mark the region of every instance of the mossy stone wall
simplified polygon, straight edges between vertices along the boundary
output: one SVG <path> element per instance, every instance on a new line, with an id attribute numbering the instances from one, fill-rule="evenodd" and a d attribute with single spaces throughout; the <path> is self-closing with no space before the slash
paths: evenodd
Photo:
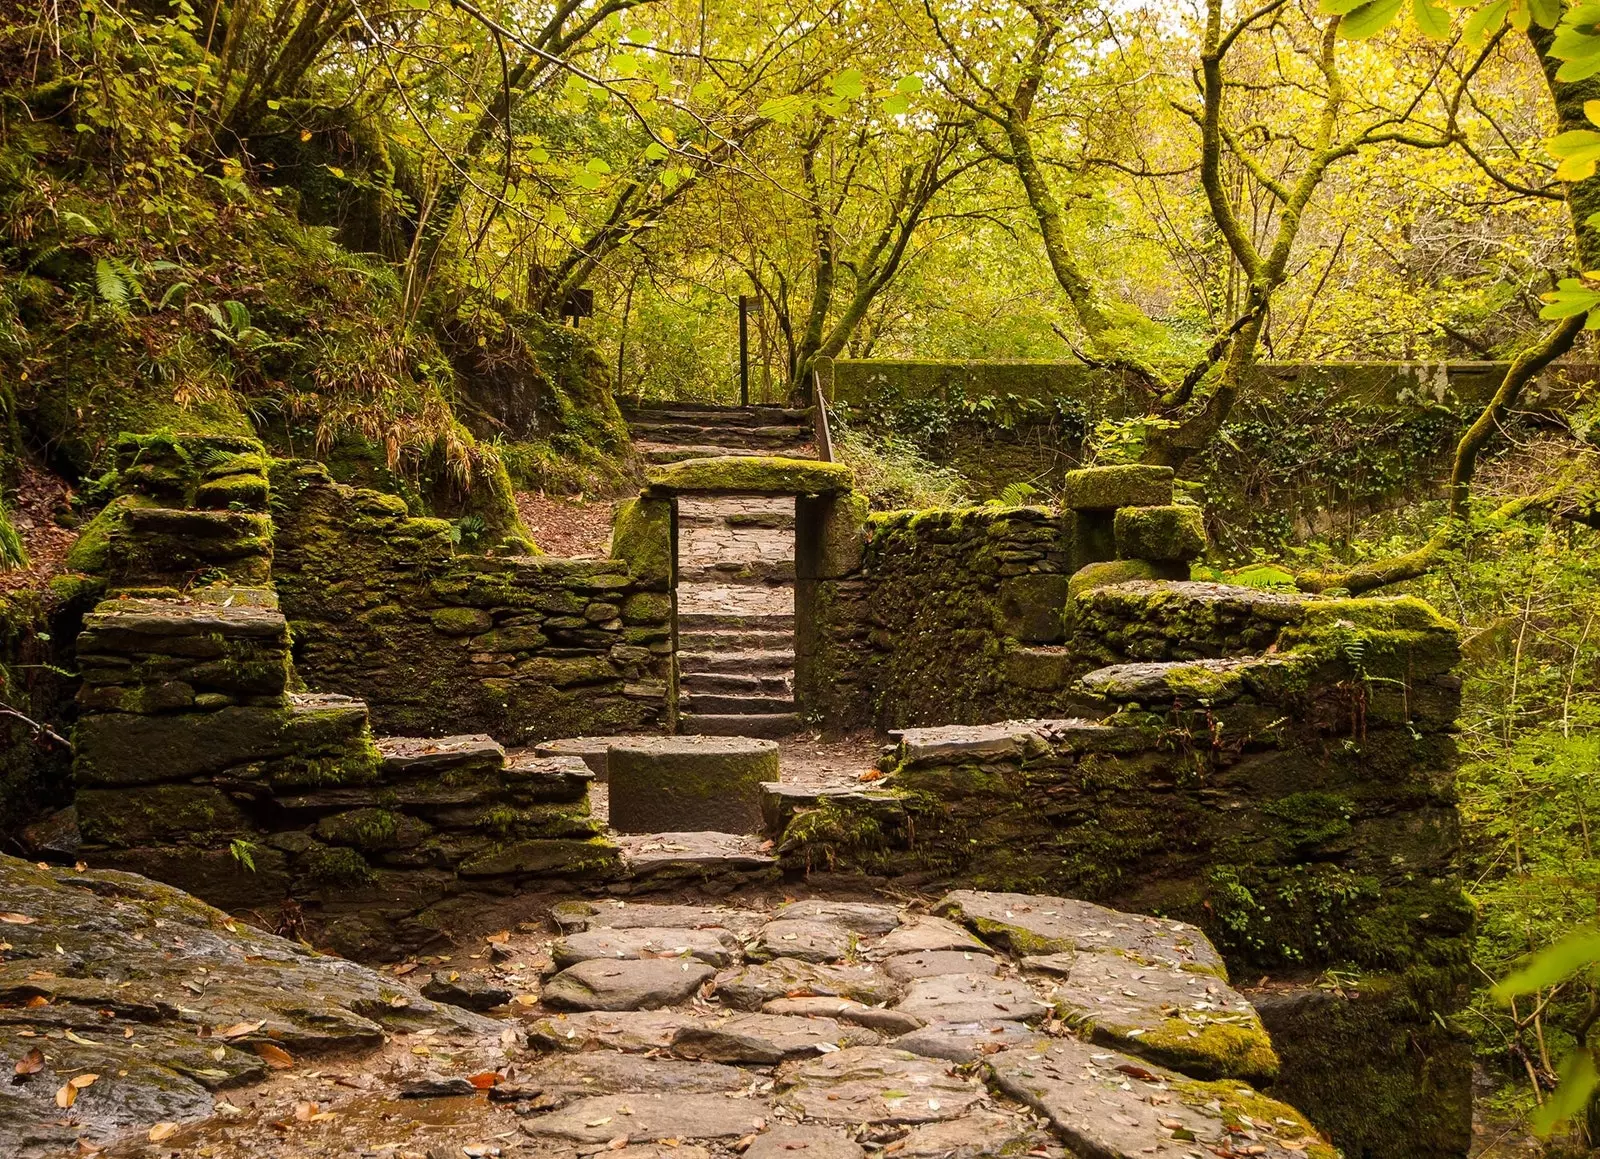
<path id="1" fill-rule="evenodd" d="M 572 560 L 540 556 L 493 557 L 456 554 L 447 523 L 407 516 L 403 502 L 380 493 L 335 484 L 319 464 L 284 460 L 273 465 L 274 583 L 293 629 L 295 669 L 309 687 L 358 697 L 368 702 L 378 732 L 411 735 L 482 731 L 512 745 L 568 736 L 664 730 L 670 724 L 673 699 L 669 583 L 663 562 L 670 559 L 670 526 L 663 501 L 642 501 L 629 507 L 618 546 L 626 558 Z"/>

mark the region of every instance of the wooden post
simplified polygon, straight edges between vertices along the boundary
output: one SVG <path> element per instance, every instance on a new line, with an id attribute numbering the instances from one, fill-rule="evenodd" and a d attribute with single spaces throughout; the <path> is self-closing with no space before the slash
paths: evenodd
<path id="1" fill-rule="evenodd" d="M 749 403 L 749 337 L 748 330 L 749 296 L 741 294 L 739 298 L 739 334 L 740 356 L 740 405 L 748 407 Z"/>

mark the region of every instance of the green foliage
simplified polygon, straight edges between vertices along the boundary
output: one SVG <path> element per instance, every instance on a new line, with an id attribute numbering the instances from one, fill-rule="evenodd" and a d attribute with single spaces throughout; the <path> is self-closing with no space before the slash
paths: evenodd
<path id="1" fill-rule="evenodd" d="M 0 500 L 0 570 L 22 568 L 29 566 L 29 557 L 21 538 L 11 522 L 4 502 Z"/>
<path id="2" fill-rule="evenodd" d="M 1088 442 L 1089 459 L 1099 465 L 1141 462 L 1152 431 L 1175 429 L 1179 424 L 1175 420 L 1154 415 L 1143 415 L 1122 419 L 1104 419 L 1096 423 Z"/>
<path id="3" fill-rule="evenodd" d="M 887 510 L 960 506 L 966 502 L 966 482 L 958 473 L 926 459 L 910 441 L 892 434 L 871 434 L 853 427 L 841 426 L 835 431 L 835 448 L 839 459 L 849 465 L 855 477 L 855 488 L 866 496 L 873 509 Z"/>

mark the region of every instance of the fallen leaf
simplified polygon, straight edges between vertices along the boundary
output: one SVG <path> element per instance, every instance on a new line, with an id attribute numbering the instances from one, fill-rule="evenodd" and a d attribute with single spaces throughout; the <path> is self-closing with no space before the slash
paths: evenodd
<path id="1" fill-rule="evenodd" d="M 486 941 L 495 944 L 506 944 L 509 940 L 510 934 L 509 930 L 503 930 L 486 936 Z"/>
<path id="2" fill-rule="evenodd" d="M 477 1089 L 484 1090 L 492 1088 L 501 1081 L 502 1076 L 496 1072 L 483 1072 L 468 1076 L 468 1081 Z"/>
<path id="3" fill-rule="evenodd" d="M 319 1113 L 320 1107 L 315 1102 L 301 1101 L 296 1104 L 294 1114 L 295 1120 L 301 1122 L 309 1122 Z"/>
<path id="4" fill-rule="evenodd" d="M 79 1045 L 92 1046 L 99 1045 L 91 1040 L 78 1035 L 69 1029 L 64 1032 L 66 1039 Z"/>
<path id="5" fill-rule="evenodd" d="M 19 924 L 23 925 L 36 923 L 38 919 L 34 917 L 19 913 L 11 912 L 0 912 L 0 922 L 11 924 Z"/>
<path id="6" fill-rule="evenodd" d="M 35 1008 L 48 1005 L 50 1001 L 48 998 L 41 995 L 35 995 L 29 999 L 26 1005 L 31 1008 Z"/>
<path id="7" fill-rule="evenodd" d="M 59 1088 L 55 1095 L 54 1101 L 58 1107 L 65 1109 L 71 1108 L 76 1101 L 78 1090 L 69 1083 Z"/>
<path id="8" fill-rule="evenodd" d="M 178 1123 L 170 1122 L 161 1122 L 156 1124 L 149 1129 L 148 1138 L 150 1142 L 160 1142 L 174 1135 L 179 1129 Z"/>
<path id="9" fill-rule="evenodd" d="M 14 1073 L 18 1075 L 31 1075 L 42 1070 L 44 1063 L 44 1054 L 37 1048 L 32 1048 L 15 1064 Z"/>
<path id="10" fill-rule="evenodd" d="M 213 1031 L 214 1036 L 226 1039 L 237 1038 L 261 1030 L 265 1024 L 265 1019 L 252 1022 L 241 1022 L 225 1027 L 218 1028 Z"/>
<path id="11" fill-rule="evenodd" d="M 69 1080 L 68 1085 L 76 1089 L 81 1090 L 95 1083 L 101 1076 L 96 1073 L 86 1073 L 75 1076 Z"/>
<path id="12" fill-rule="evenodd" d="M 1159 1081 L 1159 1076 L 1145 1068 L 1132 1064 L 1122 1064 L 1115 1067 L 1116 1071 L 1147 1082 L 1154 1082 Z"/>
<path id="13" fill-rule="evenodd" d="M 261 1042 L 252 1044 L 253 1049 L 272 1069 L 288 1069 L 294 1067 L 294 1061 L 289 1052 L 272 1043 Z"/>

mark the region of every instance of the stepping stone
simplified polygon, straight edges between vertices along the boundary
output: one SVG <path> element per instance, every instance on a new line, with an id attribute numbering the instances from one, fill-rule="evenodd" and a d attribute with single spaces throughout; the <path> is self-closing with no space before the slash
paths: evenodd
<path id="1" fill-rule="evenodd" d="M 795 1125 L 779 1124 L 757 1138 L 744 1153 L 744 1159 L 863 1159 L 865 1152 L 861 1146 L 839 1131 L 808 1124 Z"/>
<path id="2" fill-rule="evenodd" d="M 1033 1047 L 1008 1048 L 989 1057 L 988 1064 L 997 1088 L 1045 1116 L 1073 1153 L 1105 1159 L 1142 1159 L 1147 1155 L 1252 1155 L 1276 1159 L 1336 1159 L 1333 1149 L 1319 1141 L 1311 1125 L 1289 1106 L 1264 1097 L 1242 1084 L 1198 1083 L 1117 1052 L 1107 1051 L 1073 1038 L 1042 1040 Z"/>
<path id="3" fill-rule="evenodd" d="M 893 1046 L 924 1056 L 944 1059 L 960 1064 L 971 1063 L 1005 1048 L 1042 1041 L 1038 1033 L 1017 1022 L 997 1020 L 983 1020 L 972 1022 L 934 1022 L 897 1038 Z"/>
<path id="4" fill-rule="evenodd" d="M 607 753 L 612 744 L 623 743 L 637 739 L 635 736 L 589 736 L 548 741 L 536 745 L 534 751 L 538 757 L 553 757 L 564 756 L 581 758 L 594 775 L 597 782 L 605 782 L 607 778 Z"/>
<path id="5" fill-rule="evenodd" d="M 727 930 L 689 928 L 636 927 L 624 929 L 601 929 L 565 936 L 554 941 L 551 951 L 556 966 L 563 969 L 584 961 L 665 958 L 688 958 L 719 968 L 731 964 L 737 958 L 737 939 Z"/>
<path id="6" fill-rule="evenodd" d="M 1038 973 L 1056 977 L 1069 977 L 1076 958 L 1075 952 L 1069 951 L 1054 954 L 1025 956 L 1021 959 L 1020 966 L 1024 972 Z"/>
<path id="7" fill-rule="evenodd" d="M 690 831 L 636 835 L 621 835 L 617 841 L 633 878 L 693 877 L 702 879 L 708 871 L 726 871 L 737 874 L 749 874 L 776 869 L 779 859 L 761 849 L 762 839 L 752 835 L 704 831 Z"/>
<path id="8" fill-rule="evenodd" d="M 484 974 L 477 972 L 459 973 L 435 972 L 428 983 L 422 987 L 423 997 L 475 1011 L 489 1010 L 509 1002 L 512 996 L 512 991 Z"/>
<path id="9" fill-rule="evenodd" d="M 847 1027 L 830 1018 L 804 1018 L 762 1013 L 732 1015 L 686 1024 L 676 1030 L 671 1043 L 672 1052 L 682 1057 L 725 1063 L 773 1065 L 791 1058 L 811 1056 L 835 1048 L 876 1045 L 880 1040 L 876 1033 L 861 1026 Z"/>
<path id="10" fill-rule="evenodd" d="M 500 769 L 505 762 L 505 749 L 488 735 L 474 734 L 431 739 L 412 737 L 382 737 L 374 741 L 381 755 L 385 772 L 393 776 L 424 776 L 437 775 L 446 771 L 461 771 L 469 769 Z"/>
<path id="11" fill-rule="evenodd" d="M 1251 1003 L 1214 975 L 1133 960 L 1115 951 L 1078 954 L 1068 977 L 1057 984 L 1050 998 L 1066 1021 L 1090 1033 L 1092 1041 L 1137 1055 L 1201 1079 L 1235 1078 L 1269 1084 L 1278 1072 L 1278 1059 L 1269 1037 Z"/>
<path id="12" fill-rule="evenodd" d="M 536 1138 L 552 1138 L 584 1143 L 604 1143 L 621 1137 L 635 1143 L 667 1140 L 739 1138 L 756 1132 L 764 1123 L 768 1113 L 764 1103 L 717 1094 L 638 1092 L 582 1098 L 555 1112 L 524 1121 L 523 1132 Z"/>
<path id="13" fill-rule="evenodd" d="M 775 920 L 763 927 L 753 942 L 746 947 L 746 956 L 752 961 L 765 961 L 781 957 L 816 963 L 829 962 L 844 958 L 849 954 L 858 935 L 841 926 L 826 922 L 801 919 Z"/>
<path id="14" fill-rule="evenodd" d="M 893 906 L 872 903 L 829 901 L 815 898 L 787 903 L 777 908 L 772 915 L 781 920 L 804 919 L 827 921 L 839 925 L 863 935 L 874 937 L 889 933 L 900 924 L 900 912 Z"/>
<path id="15" fill-rule="evenodd" d="M 587 1096 L 638 1091 L 693 1093 L 733 1092 L 747 1087 L 751 1078 L 744 1070 L 711 1062 L 687 1061 L 605 1051 L 592 1051 L 578 1054 L 565 1054 L 542 1058 L 526 1069 L 520 1068 L 518 1078 L 523 1085 L 538 1088 L 542 1093 Z"/>
<path id="16" fill-rule="evenodd" d="M 967 1022 L 991 1019 L 1024 1022 L 1043 1018 L 1051 1009 L 1022 981 L 967 974 L 929 977 L 913 981 L 896 1008 L 931 1022 L 942 1021 Z"/>
<path id="17" fill-rule="evenodd" d="M 806 1017 L 832 1018 L 842 1023 L 862 1026 L 890 1036 L 901 1035 L 917 1029 L 923 1025 L 922 1020 L 901 1011 L 865 1005 L 854 1000 L 829 997 L 787 997 L 770 1000 L 761 1007 L 762 1013 Z"/>
<path id="18" fill-rule="evenodd" d="M 610 747 L 608 758 L 610 825 L 619 832 L 641 834 L 708 830 L 729 833 L 754 833 L 761 828 L 761 783 L 779 780 L 779 750 L 775 742 L 736 736 L 679 736 L 636 739 Z"/>
<path id="19" fill-rule="evenodd" d="M 691 1145 L 645 1143 L 647 1144 L 631 1144 L 614 1151 L 608 1150 L 605 1154 L 605 1159 L 712 1159 L 711 1152 L 703 1147 Z"/>
<path id="20" fill-rule="evenodd" d="M 957 1119 L 921 1125 L 912 1129 L 896 1146 L 896 1159 L 991 1159 L 996 1156 L 1023 1155 L 1036 1148 L 1051 1143 L 1049 1137 L 1018 1116 L 981 1110 Z"/>
<path id="21" fill-rule="evenodd" d="M 815 964 L 784 958 L 717 975 L 711 995 L 735 1009 L 757 1011 L 767 1002 L 777 998 L 813 996 L 850 998 L 867 1005 L 893 1001 L 901 993 L 899 984 L 869 964 L 860 966 Z"/>
<path id="22" fill-rule="evenodd" d="M 880 964 L 885 972 L 895 979 L 908 982 L 916 979 L 954 974 L 997 975 L 1001 965 L 987 954 L 953 951 L 933 951 L 921 953 L 897 955 L 884 960 Z"/>
<path id="23" fill-rule="evenodd" d="M 995 951 L 954 923 L 941 918 L 918 916 L 910 919 L 872 946 L 873 957 L 930 952 L 958 951 L 992 955 Z"/>
<path id="24" fill-rule="evenodd" d="M 634 1011 L 669 1006 L 686 1000 L 716 974 L 713 968 L 702 963 L 677 959 L 648 959 L 644 960 L 590 960 L 581 962 L 558 973 L 545 984 L 540 998 L 544 1004 L 553 1008 L 580 1011 Z"/>
<path id="25" fill-rule="evenodd" d="M 1079 950 L 1120 949 L 1147 958 L 1200 969 L 1226 979 L 1226 971 L 1220 956 L 1199 928 L 1180 922 L 1123 913 L 1090 903 L 1056 897 L 958 890 L 945 896 L 935 907 L 936 912 L 962 922 L 987 940 L 1015 955 L 1042 955 Z"/>
<path id="26" fill-rule="evenodd" d="M 887 1047 L 862 1047 L 835 1052 L 781 1068 L 777 1080 L 777 1104 L 803 1117 L 825 1123 L 920 1123 L 956 1118 L 987 1097 L 982 1084 L 951 1075 L 948 1064 Z"/>
<path id="27" fill-rule="evenodd" d="M 565 934 L 604 928 L 617 930 L 638 928 L 679 929 L 720 928 L 742 935 L 753 932 L 768 920 L 767 915 L 758 911 L 716 906 L 638 904 L 618 901 L 600 902 L 571 901 L 559 903 L 552 908 L 552 918 Z"/>
<path id="28" fill-rule="evenodd" d="M 601 1049 L 632 1053 L 666 1050 L 678 1029 L 697 1020 L 693 1014 L 677 1011 L 599 1012 L 593 1011 L 542 1017 L 527 1026 L 530 1044 L 542 1050 L 586 1051 Z"/>

